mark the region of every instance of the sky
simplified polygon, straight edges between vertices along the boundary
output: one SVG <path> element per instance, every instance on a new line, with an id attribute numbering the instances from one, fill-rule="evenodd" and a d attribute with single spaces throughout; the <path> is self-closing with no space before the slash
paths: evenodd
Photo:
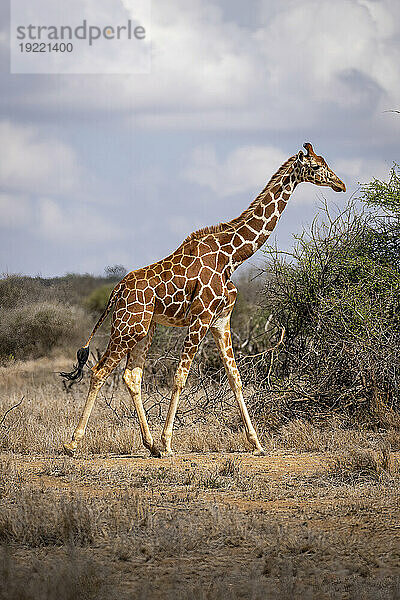
<path id="1" fill-rule="evenodd" d="M 400 115 L 387 111 L 400 108 L 400 2 L 394 0 L 174 0 L 151 0 L 151 68 L 149 73 L 117 75 L 54 75 L 10 74 L 9 37 L 9 9 L 3 2 L 0 7 L 0 273 L 54 276 L 72 272 L 102 274 L 106 265 L 123 264 L 129 271 L 160 259 L 173 251 L 192 230 L 233 218 L 245 209 L 283 162 L 309 140 L 348 187 L 346 195 L 303 183 L 296 189 L 272 238 L 280 249 L 290 249 L 294 236 L 318 214 L 323 198 L 340 208 L 359 188 L 359 183 L 387 177 L 392 163 L 400 160 Z M 135 0 L 114 0 L 130 10 Z M 263 257 L 257 256 L 248 262 L 257 265 Z"/>

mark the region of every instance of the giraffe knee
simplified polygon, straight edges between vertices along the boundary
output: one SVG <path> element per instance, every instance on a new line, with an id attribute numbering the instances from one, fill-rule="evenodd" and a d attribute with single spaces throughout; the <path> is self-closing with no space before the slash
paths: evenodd
<path id="1" fill-rule="evenodd" d="M 104 377 L 104 375 L 101 368 L 97 368 L 97 364 L 96 366 L 92 368 L 91 377 L 91 385 L 95 385 L 99 384 L 103 381 Z"/>
<path id="2" fill-rule="evenodd" d="M 134 391 L 134 393 L 139 393 L 141 388 L 141 375 L 130 370 L 125 370 L 124 374 L 123 375 L 123 379 L 128 388 Z"/>
<path id="3" fill-rule="evenodd" d="M 183 373 L 177 373 L 174 378 L 173 386 L 174 390 L 174 391 L 178 391 L 180 392 L 185 386 L 187 375 Z"/>

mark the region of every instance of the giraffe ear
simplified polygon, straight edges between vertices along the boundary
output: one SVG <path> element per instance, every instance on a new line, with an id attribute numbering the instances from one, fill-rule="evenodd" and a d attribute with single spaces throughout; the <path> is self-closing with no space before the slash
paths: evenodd
<path id="1" fill-rule="evenodd" d="M 314 151 L 311 143 L 309 142 L 305 142 L 303 145 L 303 146 L 307 151 L 307 156 L 311 155 L 315 156 L 315 152 Z"/>

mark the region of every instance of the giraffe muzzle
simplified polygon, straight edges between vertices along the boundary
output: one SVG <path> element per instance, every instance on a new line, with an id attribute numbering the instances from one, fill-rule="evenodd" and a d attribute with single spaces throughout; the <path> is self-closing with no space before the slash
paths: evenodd
<path id="1" fill-rule="evenodd" d="M 331 182 L 331 188 L 336 192 L 345 192 L 346 190 L 346 185 L 338 178 Z"/>

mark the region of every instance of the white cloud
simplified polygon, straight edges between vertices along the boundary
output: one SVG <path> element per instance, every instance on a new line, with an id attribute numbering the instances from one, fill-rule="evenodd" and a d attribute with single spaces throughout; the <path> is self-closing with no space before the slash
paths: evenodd
<path id="1" fill-rule="evenodd" d="M 286 2 L 285 7 L 269 20 L 270 2 L 264 2 L 264 26 L 257 33 L 260 51 L 270 66 L 269 82 L 278 92 L 283 109 L 298 102 L 307 110 L 306 99 L 313 100 L 308 107 L 307 116 L 311 118 L 317 102 L 321 102 L 350 108 L 355 106 L 361 109 L 364 102 L 376 102 L 376 108 L 386 106 L 386 102 L 396 101 L 400 92 L 400 80 L 398 67 L 399 47 L 393 48 L 393 36 L 399 32 L 399 21 L 394 18 L 399 11 L 394 2 L 384 2 L 377 8 L 375 2 L 338 0 L 334 1 L 305 0 L 301 2 Z M 298 101 L 301 94 L 303 102 Z"/>
<path id="2" fill-rule="evenodd" d="M 28 232 L 42 241 L 51 241 L 64 246 L 79 242 L 87 244 L 112 241 L 121 236 L 121 231 L 104 216 L 97 213 L 91 205 L 82 206 L 77 203 L 66 204 L 51 198 L 42 198 L 38 200 L 17 194 L 0 194 L 0 228 L 6 228 Z"/>
<path id="3" fill-rule="evenodd" d="M 344 180 L 348 180 L 350 186 L 357 187 L 359 183 L 368 183 L 374 178 L 386 180 L 388 176 L 391 166 L 384 161 L 365 158 L 351 158 L 349 159 L 339 159 L 335 160 L 333 167 L 340 175 Z"/>
<path id="4" fill-rule="evenodd" d="M 31 102 L 40 103 L 39 110 L 53 109 L 62 106 L 78 111 L 86 110 L 138 111 L 146 115 L 161 110 L 178 115 L 182 110 L 197 111 L 207 111 L 216 107 L 241 107 L 248 101 L 252 83 L 256 77 L 251 49 L 252 43 L 248 35 L 239 25 L 224 22 L 221 11 L 210 2 L 193 0 L 189 3 L 181 0 L 171 0 L 167 3 L 154 3 L 152 10 L 151 30 L 152 44 L 152 69 L 150 75 L 114 77 L 110 87 L 110 78 L 106 76 L 93 78 L 68 78 L 63 80 L 62 88 L 49 80 L 49 89 L 31 97 Z M 125 0 L 124 4 L 131 7 L 132 16 L 136 15 L 137 7 L 135 2 Z M 96 2 L 96 12 L 101 11 L 102 1 Z"/>
<path id="5" fill-rule="evenodd" d="M 167 225 L 170 232 L 175 236 L 179 238 L 183 238 L 188 236 L 191 231 L 198 230 L 206 225 L 198 219 L 194 219 L 184 215 L 177 215 L 179 214 L 168 217 L 167 221 Z"/>
<path id="6" fill-rule="evenodd" d="M 209 187 L 217 196 L 223 197 L 241 193 L 253 192 L 261 189 L 273 174 L 288 157 L 279 149 L 269 146 L 253 146 L 241 146 L 228 154 L 224 160 L 219 161 L 215 151 L 212 146 L 202 146 L 195 149 L 193 153 L 189 164 L 182 176 L 195 183 Z"/>
<path id="7" fill-rule="evenodd" d="M 290 157 L 279 149 L 271 146 L 241 146 L 228 153 L 224 159 L 219 159 L 213 145 L 203 145 L 195 149 L 182 176 L 192 182 L 209 188 L 213 194 L 219 197 L 226 197 L 240 193 L 247 194 L 258 193 L 281 165 Z M 359 183 L 367 183 L 373 178 L 386 179 L 391 165 L 381 160 L 357 157 L 328 159 L 331 168 L 345 181 L 348 192 L 352 193 L 359 188 Z M 295 191 L 297 204 L 311 204 L 317 201 L 321 196 L 337 196 L 328 188 L 319 188 L 309 185 L 302 185 Z"/>
<path id="8" fill-rule="evenodd" d="M 67 109 L 80 114 L 87 110 L 110 111 L 132 120 L 134 127 L 250 130 L 275 127 L 292 131 L 312 127 L 320 123 L 323 114 L 324 127 L 336 132 L 335 122 L 342 131 L 366 120 L 382 123 L 382 110 L 397 106 L 400 90 L 399 52 L 400 4 L 394 0 L 375 2 L 367 0 L 310 0 L 296 1 L 266 0 L 262 1 L 258 26 L 252 29 L 224 19 L 222 11 L 210 0 L 172 0 L 167 3 L 155 3 L 152 12 L 152 71 L 150 75 L 114 77 L 110 86 L 110 77 L 78 79 L 73 77 L 64 79 L 61 86 L 47 79 L 48 89 L 30 95 L 30 102 L 40 110 Z M 384 134 L 396 134 L 387 127 Z M 126 7 L 132 0 L 125 0 Z"/>
<path id="9" fill-rule="evenodd" d="M 117 238 L 120 233 L 119 229 L 109 222 L 105 216 L 101 216 L 89 206 L 80 206 L 76 204 L 69 206 L 62 205 L 50 198 L 43 198 L 38 201 L 37 218 L 37 233 L 40 237 L 60 243 L 72 244 L 80 241 L 89 244 L 95 242 L 107 242 Z"/>
<path id="10" fill-rule="evenodd" d="M 3 150 L 0 165 L 0 188 L 5 190 L 34 193 L 67 193 L 76 188 L 83 176 L 83 171 L 79 166 L 74 152 L 70 147 L 53 138 L 45 137 L 38 128 L 16 124 L 3 120 L 0 124 L 0 139 Z"/>
<path id="11" fill-rule="evenodd" d="M 0 77 L 4 83 L 0 106 L 10 120 L 0 123 L 3 156 L 0 162 L 0 221 L 14 228 L 20 225 L 37 236 L 60 243 L 61 248 L 82 239 L 85 253 L 93 241 L 116 240 L 99 251 L 99 255 L 126 253 L 140 263 L 163 251 L 198 225 L 213 223 L 245 207 L 284 160 L 309 139 L 351 190 L 357 188 L 357 181 L 369 181 L 372 176 L 386 177 L 390 166 L 383 160 L 396 158 L 400 128 L 400 115 L 384 114 L 384 110 L 400 107 L 400 3 L 395 0 L 257 0 L 253 7 L 261 7 L 258 20 L 240 19 L 249 6 L 227 0 L 174 0 L 152 3 L 152 70 L 151 75 L 74 77 L 10 77 L 5 71 Z M 313 204 L 321 194 L 342 203 L 348 195 L 309 185 L 299 186 L 293 198 L 302 213 L 313 214 Z M 90 164 L 99 171 L 95 179 L 81 165 L 79 153 L 46 129 L 51 121 L 62 134 L 71 127 L 78 146 L 91 142 Z M 114 136 L 109 148 L 107 173 L 104 149 L 94 147 L 109 135 Z M 132 208 L 122 216 L 113 205 L 130 197 Z M 132 171 L 125 176 L 120 166 L 119 151 L 126 152 L 122 165 L 132 159 Z M 188 181 L 197 185 L 185 207 Z M 182 158 L 192 133 L 193 154 Z M 14 124 L 22 115 L 32 123 L 29 127 Z M 140 145 L 147 134 L 138 129 L 151 129 L 142 155 Z M 100 13 L 103 0 L 90 0 Z M 120 230 L 119 239 L 109 222 Z M 211 145 L 197 146 L 206 138 Z M 99 206 L 108 202 L 115 210 Z M 297 219 L 292 230 L 301 227 Z M 219 10 L 225 2 L 226 12 Z"/>
<path id="12" fill-rule="evenodd" d="M 28 225 L 30 222 L 32 217 L 30 204 L 27 197 L 22 195 L 16 194 L 17 195 L 0 193 L 0 222 L 2 227 L 9 227 L 12 229 Z"/>
<path id="13" fill-rule="evenodd" d="M 64 245 L 84 239 L 86 243 L 108 241 L 117 237 L 118 233 L 116 227 L 110 223 L 106 213 L 98 211 L 96 204 L 102 203 L 101 197 L 94 193 L 96 185 L 92 177 L 79 166 L 77 156 L 72 148 L 53 137 L 47 136 L 38 128 L 1 121 L 0 126 L 0 139 L 4 149 L 0 163 L 0 227 L 24 230 L 41 239 L 55 241 Z M 88 194 L 82 193 L 88 178 L 94 184 Z"/>

